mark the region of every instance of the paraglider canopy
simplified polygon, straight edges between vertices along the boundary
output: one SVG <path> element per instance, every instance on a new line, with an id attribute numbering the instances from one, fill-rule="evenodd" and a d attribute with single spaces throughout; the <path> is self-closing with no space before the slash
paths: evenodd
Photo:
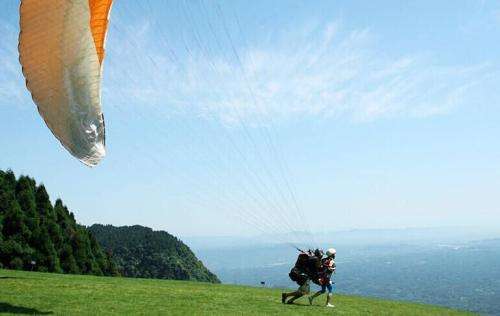
<path id="1" fill-rule="evenodd" d="M 19 48 L 20 61 L 26 81 L 26 85 L 31 94 L 40 114 L 53 134 L 70 153 L 88 166 L 96 166 L 105 155 L 105 130 L 104 119 L 101 107 L 101 95 L 100 90 L 106 33 L 112 0 L 77 0 L 73 1 L 59 0 L 44 1 L 34 0 L 22 0 L 20 8 L 20 25 Z"/>

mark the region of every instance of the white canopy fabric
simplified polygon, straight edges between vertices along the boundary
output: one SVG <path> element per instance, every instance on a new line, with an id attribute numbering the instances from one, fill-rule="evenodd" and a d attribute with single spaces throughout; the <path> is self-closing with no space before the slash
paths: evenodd
<path id="1" fill-rule="evenodd" d="M 31 94 L 40 114 L 54 135 L 71 154 L 88 166 L 96 166 L 105 155 L 105 127 L 103 114 L 101 108 L 101 94 L 100 90 L 102 71 L 101 62 L 104 55 L 104 45 L 111 0 L 53 0 L 49 1 L 31 0 L 22 0 L 20 8 L 20 26 L 19 47 L 20 61 L 26 81 L 26 85 Z"/>

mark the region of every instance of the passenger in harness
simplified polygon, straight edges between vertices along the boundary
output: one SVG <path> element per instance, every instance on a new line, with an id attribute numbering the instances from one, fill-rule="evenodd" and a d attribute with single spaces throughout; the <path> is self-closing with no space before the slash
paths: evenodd
<path id="1" fill-rule="evenodd" d="M 306 251 L 303 251 L 299 249 L 300 253 L 294 266 L 291 270 L 289 274 L 290 279 L 298 284 L 299 288 L 295 292 L 282 293 L 282 303 L 293 304 L 295 300 L 305 295 L 309 294 L 310 290 L 309 281 L 316 279 L 317 274 L 321 265 L 321 260 L 323 256 L 323 251 L 317 248 L 314 252 L 310 250 Z M 286 301 L 288 297 L 293 297 L 287 301 Z"/>
<path id="2" fill-rule="evenodd" d="M 333 273 L 335 273 L 336 269 L 335 259 L 336 251 L 334 248 L 329 248 L 326 253 L 326 258 L 322 259 L 322 266 L 318 274 L 318 283 L 321 287 L 321 290 L 315 293 L 313 296 L 309 297 L 309 303 L 312 305 L 314 298 L 324 293 L 328 290 L 326 305 L 328 307 L 335 307 L 332 303 L 331 305 L 332 291 L 333 290 L 332 285 L 333 283 L 331 279 Z"/>

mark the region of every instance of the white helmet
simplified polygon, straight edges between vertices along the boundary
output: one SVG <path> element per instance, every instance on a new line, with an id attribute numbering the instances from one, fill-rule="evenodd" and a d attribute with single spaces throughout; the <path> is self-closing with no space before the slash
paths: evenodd
<path id="1" fill-rule="evenodd" d="M 332 248 L 330 248 L 326 251 L 326 255 L 329 257 L 330 257 L 336 254 L 336 249 Z"/>

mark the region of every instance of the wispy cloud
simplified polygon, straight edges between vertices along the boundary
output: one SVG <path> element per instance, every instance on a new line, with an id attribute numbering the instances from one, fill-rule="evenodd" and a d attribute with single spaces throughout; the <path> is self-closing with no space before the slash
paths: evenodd
<path id="1" fill-rule="evenodd" d="M 24 85 L 24 80 L 21 73 L 21 67 L 18 61 L 17 42 L 18 44 L 18 29 L 12 25 L 1 20 L 0 21 L 0 46 L 0 106 L 18 106 L 25 105 L 29 98 Z"/>
<path id="2" fill-rule="evenodd" d="M 221 44 L 217 47 L 214 43 L 200 42 L 185 49 L 189 53 L 174 52 L 178 59 L 174 61 L 158 47 L 158 30 L 147 23 L 133 29 L 141 35 L 124 33 L 124 38 L 135 38 L 142 51 L 150 55 L 140 57 L 143 62 L 140 68 L 131 74 L 128 66 L 126 77 L 135 79 L 128 84 L 121 85 L 124 94 L 130 94 L 142 103 L 165 103 L 176 108 L 188 108 L 201 114 L 209 111 L 229 123 L 242 117 L 265 120 L 271 116 L 275 119 L 291 119 L 305 116 L 340 117 L 358 121 L 368 121 L 392 117 L 424 117 L 446 114 L 462 104 L 466 104 L 476 88 L 491 70 L 489 64 L 471 65 L 441 65 L 434 60 L 431 54 L 402 55 L 390 58 L 383 52 L 377 51 L 375 37 L 369 29 L 346 31 L 338 21 L 321 25 L 314 24 L 283 31 L 258 44 L 242 45 L 242 40 L 235 44 L 235 38 L 239 40 L 237 31 L 232 30 L 228 35 L 221 31 L 216 35 Z M 134 49 L 122 50 L 131 43 L 119 43 L 120 55 L 124 58 L 121 63 L 138 63 L 127 53 Z M 123 79 L 124 75 L 118 66 L 111 75 L 113 82 Z"/>
<path id="3" fill-rule="evenodd" d="M 389 55 L 377 48 L 376 38 L 369 29 L 348 30 L 338 21 L 323 24 L 311 23 L 270 34 L 260 42 L 247 43 L 232 23 L 226 33 L 219 21 L 213 21 L 215 30 L 211 36 L 200 37 L 196 33 L 199 29 L 187 29 L 184 33 L 160 32 L 154 22 L 143 20 L 131 26 L 129 22 L 114 16 L 104 71 L 104 93 L 110 102 L 167 105 L 164 109 L 193 111 L 200 115 L 215 115 L 225 122 L 234 122 L 243 117 L 256 123 L 265 121 L 271 117 L 275 120 L 285 120 L 311 116 L 331 118 L 345 118 L 356 121 L 366 121 L 394 117 L 425 117 L 445 114 L 468 101 L 482 81 L 491 73 L 489 64 L 473 65 L 439 65 L 431 54 Z M 25 104 L 30 102 L 18 62 L 17 45 L 17 27 L 4 23 L 0 23 L 0 66 L 0 104 Z"/>

